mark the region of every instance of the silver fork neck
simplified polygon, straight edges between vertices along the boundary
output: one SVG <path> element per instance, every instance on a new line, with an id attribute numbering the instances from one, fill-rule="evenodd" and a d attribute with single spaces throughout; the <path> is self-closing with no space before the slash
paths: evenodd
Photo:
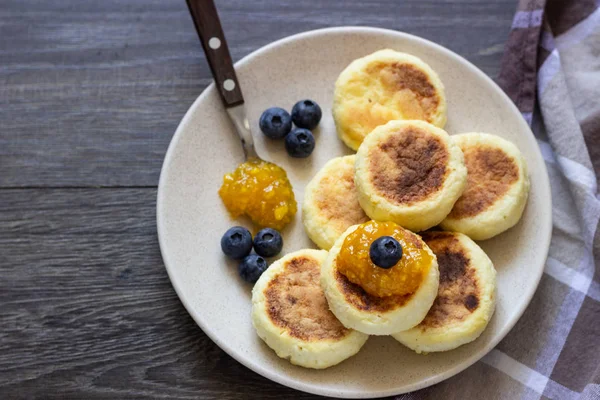
<path id="1" fill-rule="evenodd" d="M 235 127 L 242 144 L 246 160 L 253 158 L 260 158 L 256 152 L 254 145 L 252 133 L 248 121 L 244 104 L 241 104 L 227 109 L 227 112 Z"/>

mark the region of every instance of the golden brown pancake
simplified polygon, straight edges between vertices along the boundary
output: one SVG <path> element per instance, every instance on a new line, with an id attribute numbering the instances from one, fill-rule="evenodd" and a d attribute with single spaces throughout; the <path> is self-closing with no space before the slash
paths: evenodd
<path id="1" fill-rule="evenodd" d="M 422 120 L 443 128 L 446 121 L 446 103 L 443 85 L 436 73 L 423 61 L 412 55 L 387 49 L 379 51 L 354 61 L 341 73 L 336 82 L 334 95 L 333 114 L 338 135 L 349 147 L 356 150 L 368 134 L 378 126 L 393 120 Z"/>
<path id="2" fill-rule="evenodd" d="M 441 103 L 443 94 L 439 92 L 434 83 L 432 77 L 425 73 L 423 69 L 410 62 L 388 62 L 383 61 L 372 63 L 365 68 L 366 74 L 372 76 L 379 76 L 383 87 L 390 88 L 394 93 L 399 94 L 400 101 L 399 107 L 403 112 L 404 119 L 418 119 L 435 124 L 437 121 L 437 114 Z M 379 121 L 385 123 L 389 121 Z"/>
<path id="3" fill-rule="evenodd" d="M 350 226 L 368 221 L 369 219 L 358 202 L 358 194 L 355 187 L 354 178 L 354 169 L 355 155 L 333 158 L 316 174 L 306 187 L 302 207 L 302 218 L 308 236 L 321 248 L 328 250 L 332 247 L 336 239 Z"/>
<path id="4" fill-rule="evenodd" d="M 331 174 L 325 177 L 319 182 L 318 191 L 323 195 L 317 199 L 316 205 L 322 212 L 324 217 L 327 218 L 330 224 L 334 224 L 336 228 L 340 229 L 342 234 L 349 226 L 359 223 L 365 222 L 369 220 L 359 204 L 354 182 L 354 169 L 352 164 L 352 169 L 339 170 L 339 174 Z M 348 190 L 342 195 L 334 195 L 329 191 L 330 187 L 336 185 L 342 185 Z M 355 156 L 349 156 L 353 160 Z"/>
<path id="5" fill-rule="evenodd" d="M 312 257 L 294 257 L 286 263 L 282 272 L 270 281 L 265 292 L 266 301 L 265 305 L 272 323 L 287 330 L 291 336 L 307 341 L 312 341 L 331 338 L 336 339 L 343 337 L 352 331 L 344 327 L 329 309 L 327 302 L 320 286 L 320 272 L 321 264 Z"/>
<path id="6" fill-rule="evenodd" d="M 410 205 L 423 200 L 440 190 L 448 171 L 446 167 L 449 157 L 447 146 L 439 137 L 430 135 L 423 129 L 417 126 L 409 126 L 403 130 L 403 135 L 390 135 L 369 151 L 369 161 L 367 166 L 377 193 L 395 203 L 399 204 Z"/>
<path id="7" fill-rule="evenodd" d="M 519 179 L 519 167 L 514 160 L 503 151 L 495 147 L 487 146 L 469 148 L 463 151 L 468 172 L 467 179 L 467 186 L 462 195 L 455 204 L 453 209 L 449 216 L 457 219 L 476 215 L 487 209 L 497 200 L 507 193 L 513 183 Z"/>
<path id="8" fill-rule="evenodd" d="M 427 273 L 417 290 L 410 294 L 379 297 L 368 294 L 362 287 L 353 283 L 338 270 L 337 260 L 345 238 L 360 225 L 354 225 L 341 235 L 332 248 L 321 269 L 321 283 L 331 310 L 344 325 L 361 332 L 373 335 L 388 335 L 402 330 L 411 328 L 420 323 L 427 313 L 437 294 L 439 276 L 436 258 L 431 251 L 422 241 L 418 235 L 407 231 L 411 241 L 417 242 L 431 256 L 431 263 Z"/>
<path id="9" fill-rule="evenodd" d="M 451 324 L 457 321 L 462 321 L 478 308 L 481 295 L 476 276 L 476 271 L 471 262 L 470 256 L 455 234 L 446 232 L 424 232 L 422 236 L 428 245 L 437 256 L 440 273 L 440 279 L 437 298 L 424 320 L 417 326 L 424 331 L 430 327 L 436 327 Z"/>
<path id="10" fill-rule="evenodd" d="M 475 240 L 484 240 L 492 237 L 508 229 L 517 223 L 521 217 L 528 197 L 529 185 L 525 162 L 517 147 L 513 144 L 506 140 L 494 135 L 481 133 L 467 133 L 452 136 L 452 141 L 460 147 L 463 152 L 468 173 L 466 189 L 454 205 L 453 209 L 441 224 L 444 229 L 463 233 Z"/>
<path id="11" fill-rule="evenodd" d="M 423 232 L 422 237 L 437 257 L 439 268 L 439 284 L 437 296 L 425 318 L 414 328 L 393 335 L 397 340 L 418 352 L 446 351 L 475 340 L 484 330 L 493 314 L 495 306 L 496 273 L 491 261 L 479 246 L 464 234 L 452 232 Z"/>
<path id="12" fill-rule="evenodd" d="M 293 364 L 311 368 L 326 368 L 342 361 L 358 352 L 369 336 L 344 327 L 329 309 L 328 304 L 320 285 L 320 274 L 321 264 L 327 256 L 327 251 L 307 249 L 288 254 L 272 264 L 263 274 L 253 288 L 252 301 L 252 320 L 257 333 L 280 357 L 289 359 Z"/>
<path id="13" fill-rule="evenodd" d="M 440 223 L 450 212 L 455 202 L 461 195 L 466 184 L 467 173 L 462 152 L 451 140 L 449 135 L 443 130 L 423 121 L 391 121 L 386 124 L 378 127 L 364 140 L 357 153 L 355 167 L 355 180 L 360 204 L 368 216 L 377 221 L 392 221 L 410 230 L 419 231 L 427 229 Z"/>

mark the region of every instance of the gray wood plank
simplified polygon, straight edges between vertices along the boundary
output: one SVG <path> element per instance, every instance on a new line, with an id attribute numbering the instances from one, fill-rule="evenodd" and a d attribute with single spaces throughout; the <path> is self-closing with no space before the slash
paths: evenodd
<path id="1" fill-rule="evenodd" d="M 0 187 L 127 186 L 156 186 L 163 156 L 173 132 L 184 113 L 195 98 L 210 82 L 209 72 L 184 1 L 132 0 L 81 1 L 2 0 L 0 14 Z M 428 0 L 326 1 L 268 0 L 216 0 L 235 61 L 271 41 L 302 31 L 337 25 L 369 25 L 406 31 L 433 40 L 463 55 L 493 77 L 497 74 L 503 44 L 506 38 L 515 5 L 514 0 Z"/>
<path id="2" fill-rule="evenodd" d="M 275 384 L 245 368 L 220 350 L 197 326 L 182 306 L 170 284 L 159 252 L 155 230 L 155 189 L 68 189 L 56 190 L 18 189 L 0 190 L 0 357 L 0 398 L 5 399 L 176 399 L 275 399 L 281 396 L 305 399 L 316 398 Z"/>

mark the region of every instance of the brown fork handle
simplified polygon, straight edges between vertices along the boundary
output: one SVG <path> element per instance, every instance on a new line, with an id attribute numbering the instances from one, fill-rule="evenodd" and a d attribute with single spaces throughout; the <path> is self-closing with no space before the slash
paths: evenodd
<path id="1" fill-rule="evenodd" d="M 223 32 L 218 14 L 213 0 L 186 0 L 193 20 L 219 93 L 226 108 L 233 107 L 244 103 L 241 90 L 233 65 L 225 37 Z"/>

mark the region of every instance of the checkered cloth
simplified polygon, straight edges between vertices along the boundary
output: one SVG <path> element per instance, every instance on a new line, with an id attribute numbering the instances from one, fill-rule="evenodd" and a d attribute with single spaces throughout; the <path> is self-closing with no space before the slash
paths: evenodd
<path id="1" fill-rule="evenodd" d="M 443 399 L 600 399 L 600 229 L 597 229 L 600 217 L 600 203 L 597 190 L 597 178 L 600 174 L 600 0 L 520 0 L 505 50 L 499 82 L 531 125 L 547 165 L 552 191 L 554 229 L 548 258 L 539 288 L 524 315 L 501 343 L 478 363 L 455 377 L 430 388 L 398 397 L 403 400 L 428 398 Z"/>

